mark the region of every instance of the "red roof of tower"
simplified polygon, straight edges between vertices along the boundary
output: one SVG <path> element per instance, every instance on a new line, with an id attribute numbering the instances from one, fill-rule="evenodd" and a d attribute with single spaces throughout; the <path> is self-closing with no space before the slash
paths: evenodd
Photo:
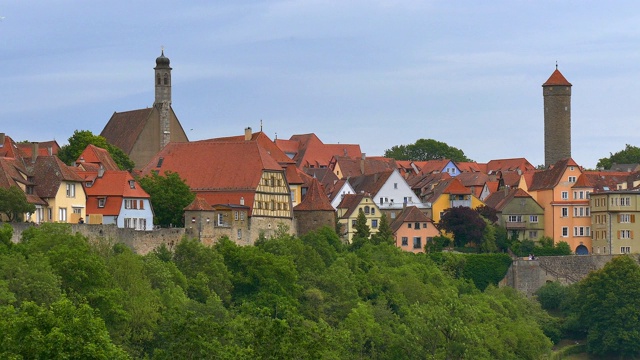
<path id="1" fill-rule="evenodd" d="M 542 86 L 572 86 L 562 74 L 556 67 L 556 69 L 549 78 Z"/>

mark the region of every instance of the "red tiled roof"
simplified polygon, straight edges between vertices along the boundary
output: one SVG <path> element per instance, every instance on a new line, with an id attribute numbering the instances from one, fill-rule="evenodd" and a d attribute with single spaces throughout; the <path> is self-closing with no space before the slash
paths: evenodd
<path id="1" fill-rule="evenodd" d="M 199 196 L 196 196 L 194 200 L 188 206 L 183 209 L 186 211 L 212 211 L 213 207 L 203 198 Z"/>
<path id="2" fill-rule="evenodd" d="M 36 190 L 39 196 L 46 198 L 55 198 L 62 181 L 81 182 L 84 180 L 73 170 L 73 167 L 68 166 L 61 161 L 57 156 L 38 156 L 35 163 L 28 163 L 27 167 L 34 177 L 34 181 L 37 185 Z"/>
<path id="3" fill-rule="evenodd" d="M 296 167 L 292 164 L 291 165 L 287 165 L 285 169 L 285 174 L 287 182 L 290 184 L 298 185 L 299 184 L 304 184 L 304 182 L 301 176 L 301 171 Z"/>
<path id="4" fill-rule="evenodd" d="M 49 141 L 41 142 L 37 142 L 38 155 L 40 156 L 57 155 L 58 151 L 61 148 L 55 140 L 51 140 Z M 26 156 L 31 157 L 33 152 L 34 143 L 18 143 L 17 145 Z"/>
<path id="5" fill-rule="evenodd" d="M 434 202 L 443 194 L 466 195 L 472 194 L 471 190 L 463 185 L 460 180 L 456 177 L 441 181 L 432 189 L 425 191 L 423 195 L 426 202 Z"/>
<path id="6" fill-rule="evenodd" d="M 0 157 L 15 158 L 26 158 L 27 156 L 16 144 L 10 136 L 4 135 L 4 142 L 0 146 Z"/>
<path id="7" fill-rule="evenodd" d="M 334 156 L 343 156 L 356 158 L 360 158 L 362 154 L 360 150 L 360 146 L 356 144 L 325 144 L 313 133 L 307 134 L 293 135 L 290 139 L 288 143 L 283 143 L 277 142 L 278 146 L 286 147 L 288 153 L 294 153 L 293 146 L 297 146 L 295 153 L 294 160 L 299 168 L 307 168 L 312 167 L 317 168 L 330 166 L 329 165 Z"/>
<path id="8" fill-rule="evenodd" d="M 571 86 L 573 85 L 566 80 L 566 79 L 557 68 L 556 68 L 549 78 L 542 86 Z"/>
<path id="9" fill-rule="evenodd" d="M 366 157 L 365 159 L 359 158 L 353 158 L 342 156 L 336 156 L 333 160 L 339 167 L 341 172 L 340 177 L 342 178 L 346 178 L 363 175 L 378 173 L 385 171 L 398 169 L 394 159 L 379 157 Z M 364 172 L 362 171 L 364 166 Z"/>
<path id="10" fill-rule="evenodd" d="M 106 138 L 109 143 L 118 147 L 123 150 L 126 154 L 130 154 L 136 141 L 144 128 L 154 108 L 147 108 L 145 109 L 141 109 L 122 112 L 114 112 L 111 118 L 105 126 L 100 135 Z"/>
<path id="11" fill-rule="evenodd" d="M 119 196 L 127 198 L 149 198 L 149 196 L 127 171 L 118 171 L 105 171 L 102 177 L 97 177 L 94 182 L 90 187 L 85 187 L 86 196 Z M 134 181 L 134 188 L 131 188 L 130 181 Z"/>
<path id="12" fill-rule="evenodd" d="M 512 188 L 508 189 L 504 188 L 506 189 L 501 189 L 493 193 L 485 199 L 485 205 L 494 209 L 500 212 L 504 209 L 505 206 L 509 204 L 512 199 L 517 198 L 530 198 L 534 201 L 532 197 L 527 193 L 523 190 L 518 188 Z"/>
<path id="13" fill-rule="evenodd" d="M 455 162 L 455 164 L 461 172 L 481 172 L 481 168 L 480 168 L 478 163 L 474 162 Z"/>
<path id="14" fill-rule="evenodd" d="M 528 189 L 532 191 L 548 189 L 553 189 L 557 185 L 565 171 L 568 166 L 578 166 L 572 158 L 568 158 L 557 161 L 551 168 L 541 171 L 534 173 L 532 181 Z"/>
<path id="15" fill-rule="evenodd" d="M 606 187 L 610 190 L 616 190 L 618 184 L 626 183 L 629 176 L 628 172 L 595 171 L 586 171 L 578 177 L 576 182 L 573 186 L 573 188 L 592 188 L 596 192 L 604 191 Z"/>
<path id="16" fill-rule="evenodd" d="M 342 209 L 346 209 L 342 217 L 344 219 L 350 217 L 353 212 L 354 212 L 365 197 L 370 198 L 370 195 L 359 193 L 361 194 L 345 194 L 337 208 Z M 376 206 L 375 204 L 372 200 L 372 206 Z"/>
<path id="17" fill-rule="evenodd" d="M 306 194 L 302 200 L 301 203 L 294 207 L 293 211 L 329 211 L 333 212 L 334 210 L 328 198 L 325 194 L 319 181 L 315 177 L 312 181 Z"/>
<path id="18" fill-rule="evenodd" d="M 523 172 L 531 170 L 535 170 L 535 166 L 532 165 L 529 161 L 524 158 L 512 158 L 508 159 L 498 159 L 489 161 L 486 165 L 486 173 L 496 173 L 499 171 L 515 171 L 519 170 Z"/>
<path id="19" fill-rule="evenodd" d="M 120 170 L 119 168 L 107 150 L 98 147 L 90 143 L 81 154 L 76 161 L 76 165 L 89 163 L 98 165 L 101 164 L 105 170 Z"/>
<path id="20" fill-rule="evenodd" d="M 272 158 L 276 161 L 282 165 L 289 164 L 294 164 L 295 162 L 290 158 L 263 132 L 257 132 L 251 134 L 251 139 L 247 141 L 256 142 L 261 145 Z M 215 142 L 236 142 L 245 141 L 245 135 L 241 135 L 237 136 L 232 136 L 228 137 L 214 138 L 201 141 L 206 142 L 210 141 Z"/>
<path id="21" fill-rule="evenodd" d="M 437 159 L 439 160 L 417 161 L 413 162 L 419 170 L 421 174 L 437 173 L 442 171 L 449 162 L 452 162 L 448 159 Z"/>
<path id="22" fill-rule="evenodd" d="M 458 178 L 465 187 L 479 186 L 483 186 L 489 180 L 489 176 L 483 173 L 475 172 L 464 172 L 459 174 L 456 178 Z"/>
<path id="23" fill-rule="evenodd" d="M 416 206 L 407 206 L 394 220 L 390 225 L 391 228 L 394 233 L 406 222 L 434 222 Z"/>
<path id="24" fill-rule="evenodd" d="M 363 193 L 369 194 L 373 196 L 379 192 L 382 187 L 387 181 L 392 174 L 394 170 L 388 170 L 381 172 L 377 173 L 358 176 L 349 178 L 348 181 L 356 193 Z"/>

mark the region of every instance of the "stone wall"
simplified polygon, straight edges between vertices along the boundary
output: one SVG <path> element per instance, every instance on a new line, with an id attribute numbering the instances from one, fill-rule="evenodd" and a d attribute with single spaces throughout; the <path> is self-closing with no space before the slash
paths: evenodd
<path id="1" fill-rule="evenodd" d="M 602 269 L 613 257 L 621 255 L 590 255 L 582 256 L 571 255 L 567 256 L 559 256 L 539 257 L 535 260 L 531 260 L 519 258 L 514 260 L 504 279 L 500 282 L 500 286 L 509 286 L 515 288 L 528 296 L 532 296 L 537 290 L 548 282 L 556 281 L 566 285 L 578 282 L 583 279 L 592 271 Z M 640 260 L 636 255 L 636 261 Z"/>
<path id="2" fill-rule="evenodd" d="M 115 225 L 72 224 L 72 233 L 79 233 L 88 238 L 90 242 L 96 243 L 105 241 L 112 244 L 119 243 L 125 244 L 137 253 L 143 255 L 148 253 L 159 247 L 163 244 L 171 249 L 183 239 L 185 232 L 185 228 L 164 228 L 151 231 L 139 231 L 119 228 Z M 19 242 L 23 231 L 28 228 L 35 225 L 27 223 L 10 223 L 14 230 L 12 241 L 15 243 Z"/>
<path id="3" fill-rule="evenodd" d="M 294 211 L 298 232 L 298 236 L 301 236 L 313 231 L 317 230 L 325 226 L 335 229 L 336 219 L 335 211 Z"/>

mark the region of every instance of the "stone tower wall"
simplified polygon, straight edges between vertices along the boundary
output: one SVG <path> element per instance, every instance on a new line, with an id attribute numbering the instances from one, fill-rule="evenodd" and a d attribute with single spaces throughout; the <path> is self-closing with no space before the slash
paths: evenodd
<path id="1" fill-rule="evenodd" d="M 545 166 L 553 165 L 559 160 L 571 157 L 571 86 L 559 86 L 543 86 L 544 108 L 544 136 L 545 158 Z"/>

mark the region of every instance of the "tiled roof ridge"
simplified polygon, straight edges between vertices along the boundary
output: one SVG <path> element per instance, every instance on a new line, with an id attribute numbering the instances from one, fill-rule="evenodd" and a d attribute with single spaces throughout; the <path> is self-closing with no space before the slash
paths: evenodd
<path id="1" fill-rule="evenodd" d="M 573 85 L 569 82 L 567 80 L 558 69 L 556 64 L 556 68 L 555 70 L 548 79 L 542 86 L 552 86 L 556 85 L 563 86 L 571 86 Z"/>

